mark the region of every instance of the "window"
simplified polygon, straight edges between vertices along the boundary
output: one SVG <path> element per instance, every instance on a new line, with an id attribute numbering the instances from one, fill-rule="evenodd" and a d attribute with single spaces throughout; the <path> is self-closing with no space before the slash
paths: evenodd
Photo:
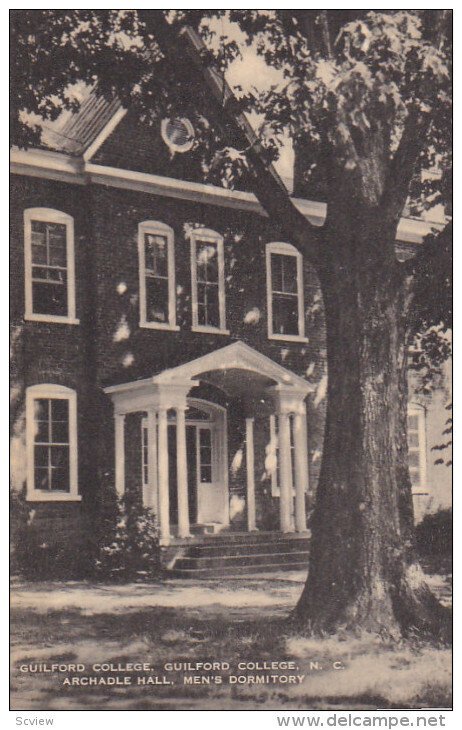
<path id="1" fill-rule="evenodd" d="M 62 500 L 79 500 L 77 477 L 77 416 L 75 392 L 63 386 L 53 385 L 36 385 L 28 388 L 26 399 L 27 447 L 28 474 L 27 479 L 27 496 L 29 500 L 37 501 Z"/>
<path id="2" fill-rule="evenodd" d="M 423 407 L 415 405 L 411 405 L 408 410 L 408 456 L 409 470 L 413 494 L 427 494 L 426 473 L 426 445 L 425 422 L 425 411 Z"/>
<path id="3" fill-rule="evenodd" d="M 187 152 L 192 148 L 194 141 L 194 127 L 188 119 L 184 118 L 177 118 L 173 119 L 164 119 L 161 124 L 161 133 L 163 140 L 172 152 Z"/>
<path id="4" fill-rule="evenodd" d="M 198 427 L 199 435 L 199 477 L 200 483 L 212 483 L 212 447 L 211 432 L 210 428 L 206 428 Z"/>
<path id="5" fill-rule="evenodd" d="M 177 330 L 176 321 L 175 276 L 174 249 L 174 239 L 173 230 L 162 222 L 147 221 L 139 224 L 139 259 L 140 289 L 140 326 L 156 329 L 166 329 Z"/>
<path id="6" fill-rule="evenodd" d="M 61 322 L 76 324 L 75 311 L 74 239 L 73 217 L 59 211 L 45 208 L 27 209 L 24 214 L 25 234 L 25 318 L 31 320 Z"/>
<path id="7" fill-rule="evenodd" d="M 216 232 L 205 229 L 195 229 L 191 235 L 192 302 L 192 327 L 193 331 L 230 333 L 226 328 L 224 270 L 224 261 L 223 238 Z"/>
<path id="8" fill-rule="evenodd" d="M 268 328 L 268 336 L 272 339 L 302 341 L 307 341 L 305 337 L 305 325 L 303 291 L 302 255 L 291 245 L 286 243 L 268 243 L 266 249 L 267 289 Z"/>

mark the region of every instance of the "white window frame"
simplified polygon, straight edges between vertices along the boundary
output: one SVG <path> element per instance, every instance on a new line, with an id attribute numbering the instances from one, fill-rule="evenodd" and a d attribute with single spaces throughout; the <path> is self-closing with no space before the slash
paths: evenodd
<path id="1" fill-rule="evenodd" d="M 172 228 L 163 222 L 158 221 L 148 220 L 140 223 L 138 227 L 139 278 L 140 304 L 140 327 L 151 329 L 162 330 L 178 331 L 179 327 L 176 324 L 176 294 L 175 271 L 174 233 Z M 145 234 L 158 235 L 167 238 L 168 274 L 168 322 L 156 322 L 147 320 L 146 282 L 145 235 Z"/>
<path id="2" fill-rule="evenodd" d="M 301 253 L 291 244 L 283 242 L 271 242 L 266 245 L 266 268 L 267 290 L 267 308 L 268 338 L 274 340 L 298 342 L 309 342 L 305 334 L 304 289 L 303 288 L 303 258 Z M 273 300 L 272 281 L 271 258 L 271 254 L 278 254 L 288 256 L 295 256 L 297 263 L 297 288 L 298 310 L 298 335 L 273 333 Z"/>
<path id="3" fill-rule="evenodd" d="M 419 461 L 419 469 L 420 483 L 418 486 L 412 485 L 412 495 L 429 495 L 427 483 L 427 454 L 426 431 L 426 417 L 425 408 L 418 404 L 409 404 L 407 415 L 415 417 L 418 419 L 418 439 L 419 443 L 418 447 Z M 415 452 L 417 447 L 412 447 Z"/>
<path id="4" fill-rule="evenodd" d="M 196 228 L 191 233 L 191 282 L 192 304 L 192 331 L 197 332 L 229 335 L 230 333 L 226 326 L 225 278 L 224 273 L 224 239 L 219 233 L 210 229 L 202 228 Z M 214 327 L 207 325 L 200 325 L 198 319 L 198 293 L 197 270 L 197 243 L 198 241 L 216 244 L 217 248 L 218 262 L 218 287 L 219 309 L 219 327 Z"/>
<path id="5" fill-rule="evenodd" d="M 62 385 L 50 384 L 39 384 L 28 387 L 26 393 L 26 438 L 27 460 L 27 501 L 55 501 L 81 501 L 81 496 L 78 492 L 78 452 L 77 429 L 77 396 L 75 391 Z M 69 405 L 69 475 L 70 479 L 69 492 L 47 492 L 35 489 L 35 457 L 34 453 L 35 439 L 34 429 L 35 425 L 34 401 L 38 399 L 60 399 L 67 400 Z"/>
<path id="6" fill-rule="evenodd" d="M 79 319 L 76 318 L 75 267 L 74 230 L 74 219 L 70 215 L 54 209 L 46 208 L 29 208 L 24 211 L 24 240 L 25 270 L 25 319 L 30 321 L 72 324 L 79 324 Z M 32 220 L 66 225 L 67 286 L 67 316 L 33 312 L 32 277 Z"/>

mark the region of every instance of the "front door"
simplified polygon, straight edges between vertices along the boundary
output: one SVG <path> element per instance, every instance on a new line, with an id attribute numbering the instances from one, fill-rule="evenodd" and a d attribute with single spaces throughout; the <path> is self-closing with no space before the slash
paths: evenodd
<path id="1" fill-rule="evenodd" d="M 210 523 L 227 524 L 229 520 L 228 508 L 226 433 L 226 423 L 224 411 L 216 413 L 212 412 L 202 420 L 197 410 L 186 419 L 186 444 L 188 483 L 188 497 L 189 519 L 191 524 L 205 524 Z M 176 441 L 176 423 L 171 417 L 168 428 L 169 482 L 169 518 L 172 525 L 178 525 L 177 466 Z M 148 491 L 148 442 L 147 421 L 143 418 L 142 427 L 142 473 L 143 495 Z"/>

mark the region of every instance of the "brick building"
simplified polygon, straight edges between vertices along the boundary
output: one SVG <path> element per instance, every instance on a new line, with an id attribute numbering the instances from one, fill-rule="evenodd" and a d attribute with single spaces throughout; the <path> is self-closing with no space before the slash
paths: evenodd
<path id="1" fill-rule="evenodd" d="M 121 108 L 90 96 L 77 113 L 49 137 L 46 148 L 12 151 L 12 260 L 13 488 L 24 488 L 40 530 L 66 539 L 97 505 L 100 485 L 105 480 L 121 495 L 129 489 L 157 513 L 163 545 L 182 546 L 198 542 L 207 533 L 281 533 L 306 536 L 306 517 L 313 503 L 322 449 L 326 373 L 322 301 L 314 271 L 295 248 L 278 234 L 251 193 L 203 184 L 192 144 L 194 130 L 188 120 L 160 121 L 154 134 Z M 432 446 L 439 441 L 447 415 L 445 382 L 433 397 L 411 393 L 409 416 L 410 465 L 417 516 L 448 505 L 450 497 L 449 471 L 435 462 Z M 404 254 L 421 241 L 429 227 L 423 222 L 404 218 L 399 226 L 397 247 Z M 315 223 L 323 222 L 325 205 L 299 198 L 296 205 Z"/>

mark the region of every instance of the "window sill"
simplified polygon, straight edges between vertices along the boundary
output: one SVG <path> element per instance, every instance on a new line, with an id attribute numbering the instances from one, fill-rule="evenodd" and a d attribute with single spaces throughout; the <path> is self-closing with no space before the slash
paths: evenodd
<path id="1" fill-rule="evenodd" d="M 80 320 L 76 318 L 72 317 L 56 316 L 52 315 L 38 314 L 31 313 L 24 316 L 25 321 L 41 322 L 46 323 L 58 323 L 65 324 L 76 325 L 80 324 Z"/>
<path id="2" fill-rule="evenodd" d="M 412 494 L 412 496 L 417 496 L 421 497 L 425 496 L 426 497 L 430 496 L 430 492 L 428 491 L 423 491 L 423 488 L 413 488 L 411 492 Z"/>
<path id="3" fill-rule="evenodd" d="M 82 496 L 78 494 L 72 494 L 64 492 L 43 493 L 39 492 L 28 493 L 26 500 L 28 502 L 79 502 L 82 500 Z"/>
<path id="4" fill-rule="evenodd" d="M 292 335 L 272 334 L 268 334 L 268 339 L 278 341 L 291 342 L 304 343 L 308 343 L 309 341 L 308 337 L 297 335 Z"/>
<path id="5" fill-rule="evenodd" d="M 140 328 L 147 329 L 159 330 L 168 331 L 180 331 L 180 327 L 177 325 L 166 324 L 162 323 L 146 322 L 140 322 L 139 324 Z"/>
<path id="6" fill-rule="evenodd" d="M 197 326 L 192 326 L 191 330 L 194 332 L 203 333 L 213 334 L 226 335 L 230 335 L 230 331 L 226 329 L 221 329 L 213 327 L 196 325 Z"/>

